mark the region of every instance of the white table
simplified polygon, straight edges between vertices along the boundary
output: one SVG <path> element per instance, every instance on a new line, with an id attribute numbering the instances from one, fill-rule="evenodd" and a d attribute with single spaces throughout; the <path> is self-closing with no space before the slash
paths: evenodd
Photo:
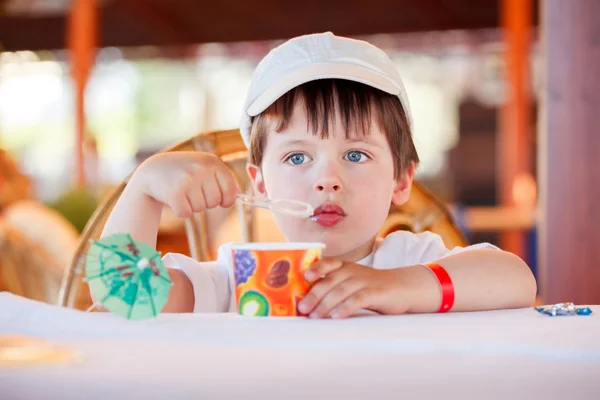
<path id="1" fill-rule="evenodd" d="M 0 368 L 0 399 L 215 399 L 342 399 L 346 398 L 435 399 L 600 399 L 600 306 L 594 306 L 592 316 L 549 317 L 528 309 L 472 313 L 453 313 L 441 315 L 410 315 L 394 317 L 370 315 L 344 320 L 311 320 L 300 318 L 267 319 L 242 317 L 232 314 L 163 315 L 152 321 L 130 322 L 110 314 L 82 312 L 43 304 L 0 292 L 0 335 L 21 334 L 42 337 L 78 350 L 84 358 L 79 362 L 68 365 Z"/>

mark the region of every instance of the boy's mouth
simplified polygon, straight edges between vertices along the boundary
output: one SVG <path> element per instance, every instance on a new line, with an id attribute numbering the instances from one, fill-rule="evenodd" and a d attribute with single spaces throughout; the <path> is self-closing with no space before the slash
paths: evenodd
<path id="1" fill-rule="evenodd" d="M 327 227 L 332 227 L 336 225 L 342 221 L 346 217 L 346 213 L 344 212 L 343 208 L 336 204 L 332 203 L 324 203 L 316 208 L 313 213 L 312 220 L 322 226 Z"/>

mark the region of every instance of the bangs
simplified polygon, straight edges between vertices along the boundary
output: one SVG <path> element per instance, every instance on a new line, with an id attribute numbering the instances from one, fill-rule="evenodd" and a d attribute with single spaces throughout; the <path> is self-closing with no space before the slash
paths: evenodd
<path id="1" fill-rule="evenodd" d="M 328 138 L 335 125 L 338 114 L 347 138 L 356 135 L 363 136 L 368 135 L 371 124 L 373 114 L 380 116 L 381 112 L 374 112 L 373 108 L 381 110 L 381 98 L 387 96 L 397 100 L 396 96 L 391 95 L 379 90 L 363 84 L 351 81 L 338 79 L 322 79 L 308 82 L 289 91 L 281 97 L 264 112 L 265 122 L 269 124 L 270 128 L 278 132 L 285 130 L 290 123 L 295 106 L 299 101 L 303 105 L 307 118 L 307 130 L 322 139 Z"/>

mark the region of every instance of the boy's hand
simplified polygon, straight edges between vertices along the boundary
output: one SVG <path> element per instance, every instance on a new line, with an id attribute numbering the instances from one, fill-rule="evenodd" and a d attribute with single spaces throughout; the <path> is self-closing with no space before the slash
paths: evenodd
<path id="1" fill-rule="evenodd" d="M 397 270 L 378 270 L 353 263 L 347 263 L 334 259 L 329 258 L 318 261 L 305 271 L 305 278 L 310 282 L 316 282 L 299 305 L 299 311 L 313 318 L 321 318 L 329 316 L 333 318 L 344 318 L 357 314 L 362 308 L 385 314 L 402 314 L 407 312 L 408 306 L 405 293 L 400 286 Z"/>
<path id="2" fill-rule="evenodd" d="M 233 174 L 225 163 L 218 157 L 210 153 L 194 152 L 171 152 L 167 153 L 161 153 L 151 157 L 140 166 L 132 178 L 131 184 L 139 185 L 140 190 L 155 200 L 170 207 L 177 216 L 187 218 L 196 213 L 219 206 L 229 207 L 234 204 L 239 190 Z"/>

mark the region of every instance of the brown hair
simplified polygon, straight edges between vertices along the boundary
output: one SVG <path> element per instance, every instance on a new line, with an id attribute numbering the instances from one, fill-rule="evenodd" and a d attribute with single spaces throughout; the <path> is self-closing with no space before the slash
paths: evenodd
<path id="1" fill-rule="evenodd" d="M 379 127 L 386 136 L 393 155 L 396 178 L 413 162 L 418 165 L 419 159 L 413 141 L 406 113 L 398 97 L 369 86 L 348 80 L 334 79 L 320 79 L 303 84 L 287 92 L 260 114 L 252 119 L 249 162 L 261 166 L 268 131 L 274 128 L 275 132 L 280 132 L 286 128 L 291 119 L 295 104 L 299 99 L 303 102 L 307 116 L 307 128 L 324 140 L 329 134 L 329 127 L 333 125 L 338 111 L 348 138 L 353 130 L 362 135 L 368 135 L 372 117 L 374 113 Z"/>

